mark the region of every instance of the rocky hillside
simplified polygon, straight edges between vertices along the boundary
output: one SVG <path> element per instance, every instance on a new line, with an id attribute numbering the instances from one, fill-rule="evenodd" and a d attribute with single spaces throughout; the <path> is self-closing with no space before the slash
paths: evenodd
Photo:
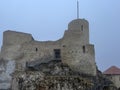
<path id="1" fill-rule="evenodd" d="M 26 71 L 23 72 L 19 71 L 14 72 L 12 82 L 12 90 L 116 90 L 112 82 L 108 80 L 105 76 L 102 75 L 100 71 L 99 70 L 96 77 L 95 77 L 88 75 L 87 75 L 72 71 L 67 65 L 62 64 L 62 62 L 57 60 L 53 60 L 45 63 L 41 63 L 33 65 L 31 63 L 27 63 L 26 67 L 27 65 Z"/>

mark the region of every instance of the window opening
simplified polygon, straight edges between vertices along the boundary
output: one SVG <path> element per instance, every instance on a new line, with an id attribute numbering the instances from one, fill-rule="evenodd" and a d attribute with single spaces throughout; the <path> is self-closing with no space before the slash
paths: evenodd
<path id="1" fill-rule="evenodd" d="M 81 29 L 83 32 L 83 25 L 81 25 Z"/>
<path id="2" fill-rule="evenodd" d="M 56 59 L 61 58 L 61 53 L 60 49 L 54 49 L 55 58 L 58 58 Z"/>
<path id="3" fill-rule="evenodd" d="M 37 53 L 38 49 L 38 48 L 35 49 Z"/>
<path id="4" fill-rule="evenodd" d="M 63 45 L 63 47 L 66 47 L 66 45 Z"/>
<path id="5" fill-rule="evenodd" d="M 85 53 L 85 46 L 83 46 L 83 53 Z"/>

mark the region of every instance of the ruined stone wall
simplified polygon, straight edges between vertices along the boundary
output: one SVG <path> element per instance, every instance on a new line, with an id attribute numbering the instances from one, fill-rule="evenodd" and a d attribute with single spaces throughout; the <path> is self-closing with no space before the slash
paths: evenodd
<path id="1" fill-rule="evenodd" d="M 77 67 L 81 68 L 81 72 L 85 72 L 90 71 L 88 72 L 93 73 L 92 71 L 94 71 L 94 75 L 95 75 L 95 67 L 96 69 L 95 61 L 94 46 L 90 45 L 89 42 L 89 25 L 87 21 L 83 19 L 78 19 L 74 20 L 68 24 L 68 29 L 65 33 L 63 38 L 57 41 L 47 41 L 45 42 L 35 41 L 31 35 L 29 34 L 16 32 L 12 31 L 8 31 L 4 32 L 3 39 L 3 44 L 1 54 L 2 58 L 6 60 L 16 60 L 18 70 L 19 69 L 23 67 L 24 69 L 26 61 L 42 60 L 53 60 L 55 56 L 54 53 L 54 49 L 59 49 L 62 51 L 61 54 L 61 58 L 63 61 L 64 62 L 68 62 L 64 64 L 66 64 L 74 66 L 77 70 Z M 91 70 L 89 70 L 87 69 L 91 67 Z M 68 61 L 72 61 L 73 59 L 73 63 Z M 74 52 L 76 53 L 71 53 Z M 73 68 L 72 66 L 71 68 Z M 89 48 L 90 47 L 92 48 Z M 87 66 L 89 67 L 86 67 Z"/>
<path id="2" fill-rule="evenodd" d="M 13 44 L 18 45 L 20 45 L 26 42 L 29 42 L 33 40 L 32 36 L 31 35 L 31 34 L 24 33 L 20 32 L 12 31 L 8 30 L 9 31 L 5 31 L 3 34 L 3 46 L 6 45 L 15 45 Z"/>
<path id="3" fill-rule="evenodd" d="M 75 43 L 74 44 L 78 43 L 76 44 L 84 44 L 82 45 L 87 44 L 89 44 L 89 24 L 87 20 L 83 19 L 78 19 L 71 21 L 68 25 L 68 29 L 65 33 L 64 38 L 67 43 L 67 40 L 72 40 L 70 41 L 74 43 L 71 44 Z"/>
<path id="4" fill-rule="evenodd" d="M 3 43 L 0 55 L 0 58 L 4 60 L 10 61 L 14 61 L 15 63 L 15 70 L 24 70 L 26 66 L 26 63 L 32 61 L 36 61 L 38 60 L 43 62 L 49 60 L 55 60 L 54 49 L 60 49 L 61 51 L 61 59 L 63 63 L 68 65 L 74 70 L 82 73 L 89 74 L 95 76 L 96 74 L 96 68 L 95 59 L 94 46 L 90 44 L 89 43 L 89 25 L 87 21 L 83 19 L 76 19 L 69 23 L 68 28 L 63 37 L 63 38 L 57 41 L 47 41 L 43 42 L 39 41 L 35 41 L 31 35 L 31 34 L 22 33 L 13 31 L 5 31 L 3 37 Z M 11 77 L 10 74 L 9 76 Z"/>
<path id="5" fill-rule="evenodd" d="M 1 58 L 3 58 L 5 60 L 16 60 L 23 56 L 23 52 L 21 50 L 21 45 L 5 45 L 7 46 L 2 46 L 1 54 Z"/>
<path id="6" fill-rule="evenodd" d="M 33 40 L 32 36 L 29 34 L 17 32 L 8 30 L 9 31 L 5 31 L 3 34 L 3 43 L 1 51 L 1 58 L 6 59 L 4 60 L 9 60 L 14 59 L 15 60 L 21 57 L 22 54 L 21 47 L 23 43 L 29 42 Z"/>
<path id="7" fill-rule="evenodd" d="M 44 41 L 46 42 L 35 41 L 31 35 L 29 34 L 19 32 L 11 31 L 5 31 L 3 37 L 3 43 L 0 58 L 3 58 L 5 60 L 15 60 L 16 62 L 16 69 L 19 70 L 17 69 L 23 70 L 25 67 L 26 62 L 28 61 L 41 60 L 49 60 L 47 59 L 51 60 L 56 58 L 53 57 L 55 56 L 54 53 L 54 49 L 60 49 L 61 47 L 61 40 L 55 41 Z"/>
<path id="8" fill-rule="evenodd" d="M 33 42 L 23 44 L 22 47 L 21 51 L 22 50 L 24 54 L 24 55 L 22 59 L 18 61 L 16 62 L 18 62 L 18 66 L 16 68 L 20 69 L 25 68 L 26 61 L 27 62 L 36 61 L 40 62 L 38 61 L 42 62 L 45 62 L 49 60 L 49 61 L 52 60 L 56 59 L 54 53 L 55 55 L 54 50 L 55 49 L 61 49 L 61 42 L 59 41 L 55 41 L 57 42 L 51 41 L 45 42 L 31 41 Z M 19 65 L 22 64 L 22 66 Z"/>
<path id="9" fill-rule="evenodd" d="M 62 52 L 62 62 L 69 65 L 74 71 L 76 71 L 87 74 L 92 75 L 96 76 L 94 75 L 96 75 L 96 70 L 95 59 L 94 54 L 95 56 L 94 51 L 94 46 L 92 45 L 86 45 L 85 47 L 85 51 L 83 50 L 83 46 L 78 45 L 78 46 L 76 45 L 72 45 L 74 46 L 71 46 L 67 47 L 69 46 L 63 47 Z"/>
<path id="10" fill-rule="evenodd" d="M 63 63 L 67 64 L 73 69 L 76 71 L 80 71 L 78 72 L 89 74 L 95 76 L 96 74 L 96 69 L 95 58 L 94 45 L 90 44 L 89 43 L 89 26 L 87 21 L 83 19 L 76 19 L 78 20 L 73 20 L 73 21 L 69 23 L 68 28 L 68 30 L 66 30 L 62 41 L 62 59 Z"/>
<path id="11" fill-rule="evenodd" d="M 47 56 L 52 59 L 54 59 L 54 55 L 52 54 L 54 54 L 53 50 L 56 49 L 60 49 L 61 47 L 61 40 L 55 41 L 47 41 L 43 42 L 39 41 L 35 41 L 31 35 L 29 34 L 23 33 L 12 31 L 5 31 L 3 37 L 3 42 L 2 51 L 0 51 L 4 54 L 0 55 L 4 57 L 2 58 L 7 57 L 9 57 L 13 59 L 18 60 L 15 58 L 19 57 L 17 58 L 21 59 L 20 56 L 28 60 L 29 60 L 32 59 L 30 60 L 37 58 L 35 59 L 40 58 L 47 57 Z M 22 56 L 18 54 L 21 54 L 22 52 Z M 24 57 L 23 55 L 24 53 Z"/>
<path id="12" fill-rule="evenodd" d="M 32 60 L 33 58 L 33 60 L 38 59 L 43 59 L 47 58 L 53 60 L 54 58 L 54 49 L 61 49 L 61 42 L 58 41 L 54 42 L 49 41 L 47 42 L 40 42 L 34 41 L 28 44 L 24 44 L 22 48 L 23 52 L 24 52 L 25 56 L 28 60 Z"/>
<path id="13" fill-rule="evenodd" d="M 14 69 L 10 68 L 9 69 L 8 67 L 9 71 L 13 72 L 17 70 L 18 71 L 22 71 L 20 70 L 24 71 L 26 67 L 26 62 L 34 60 L 50 60 L 54 59 L 54 51 L 52 50 L 56 49 L 60 49 L 60 40 L 56 42 L 49 41 L 45 42 L 41 42 L 35 41 L 31 35 L 29 34 L 23 33 L 12 31 L 5 31 L 3 37 L 3 43 L 0 55 L 0 62 L 2 59 L 5 64 L 1 64 L 0 67 L 1 72 L 0 75 L 0 89 L 8 88 L 10 87 L 11 77 L 12 79 L 11 74 L 12 73 L 7 73 L 7 69 L 5 69 L 9 66 L 6 66 L 10 63 L 8 62 L 14 62 Z"/>

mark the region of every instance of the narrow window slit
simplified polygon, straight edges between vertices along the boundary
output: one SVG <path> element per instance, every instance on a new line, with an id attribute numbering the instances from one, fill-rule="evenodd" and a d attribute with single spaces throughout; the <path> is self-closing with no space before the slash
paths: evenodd
<path id="1" fill-rule="evenodd" d="M 36 48 L 35 50 L 37 53 L 38 49 L 38 48 Z"/>
<path id="2" fill-rule="evenodd" d="M 83 46 L 83 53 L 85 53 L 85 46 Z"/>
<path id="3" fill-rule="evenodd" d="M 83 32 L 83 25 L 81 25 L 81 29 Z"/>

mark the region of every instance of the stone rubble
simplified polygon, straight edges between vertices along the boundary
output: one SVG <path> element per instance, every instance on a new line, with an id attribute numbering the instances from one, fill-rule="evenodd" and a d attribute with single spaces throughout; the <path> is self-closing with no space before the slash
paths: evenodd
<path id="1" fill-rule="evenodd" d="M 55 61 L 50 61 L 47 63 L 42 63 L 31 67 L 30 68 L 28 64 L 28 68 L 27 66 L 26 71 L 15 71 L 17 72 L 13 73 L 12 86 L 12 90 L 104 90 L 102 87 L 104 87 L 105 85 L 109 86 L 105 90 L 116 90 L 114 86 L 111 86 L 114 84 L 108 80 L 99 72 L 98 73 L 97 77 L 89 76 L 90 75 L 81 74 L 77 72 L 73 72 L 68 66 L 61 63 L 61 61 L 59 61 L 53 60 Z"/>

